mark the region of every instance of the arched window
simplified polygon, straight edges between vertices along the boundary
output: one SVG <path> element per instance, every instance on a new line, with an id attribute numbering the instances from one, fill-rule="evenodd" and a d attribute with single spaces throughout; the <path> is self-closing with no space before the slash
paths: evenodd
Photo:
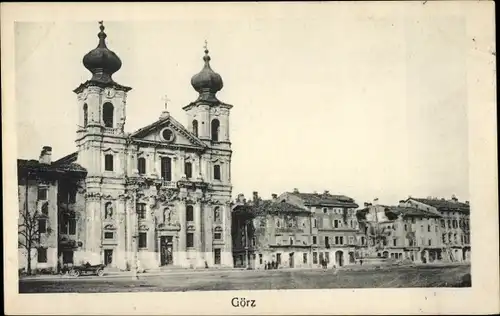
<path id="1" fill-rule="evenodd" d="M 219 131 L 220 123 L 218 119 L 213 119 L 211 123 L 211 136 L 212 141 L 219 141 Z"/>
<path id="2" fill-rule="evenodd" d="M 194 221 L 194 209 L 192 205 L 187 205 L 186 208 L 186 221 Z"/>
<path id="3" fill-rule="evenodd" d="M 105 157 L 105 170 L 108 171 L 113 171 L 113 155 L 111 154 L 106 154 Z"/>
<path id="4" fill-rule="evenodd" d="M 193 120 L 192 122 L 192 126 L 193 134 L 196 136 L 198 136 L 198 122 L 197 120 Z"/>
<path id="5" fill-rule="evenodd" d="M 83 107 L 84 123 L 84 127 L 87 127 L 88 121 L 88 107 L 86 103 L 85 103 Z"/>
<path id="6" fill-rule="evenodd" d="M 138 173 L 141 174 L 145 174 L 146 172 L 146 159 L 143 157 L 139 157 L 137 161 L 138 165 L 137 167 L 138 169 Z"/>
<path id="7" fill-rule="evenodd" d="M 106 102 L 103 106 L 103 119 L 105 127 L 112 128 L 113 128 L 113 124 L 114 108 L 112 104 L 108 102 Z"/>

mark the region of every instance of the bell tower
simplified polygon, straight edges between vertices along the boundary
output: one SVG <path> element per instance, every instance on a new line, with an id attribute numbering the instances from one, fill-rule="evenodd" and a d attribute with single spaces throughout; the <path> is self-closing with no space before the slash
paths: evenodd
<path id="1" fill-rule="evenodd" d="M 229 123 L 229 116 L 232 105 L 221 102 L 215 94 L 223 88 L 223 81 L 221 76 L 217 73 L 213 71 L 210 65 L 211 58 L 209 55 L 209 51 L 205 42 L 204 52 L 205 54 L 203 58 L 204 65 L 201 71 L 192 77 L 191 84 L 199 94 L 198 99 L 183 108 L 187 112 L 188 118 L 188 129 L 206 143 L 210 146 L 230 150 Z"/>
<path id="2" fill-rule="evenodd" d="M 124 129 L 126 118 L 126 102 L 127 94 L 132 88 L 118 84 L 112 79 L 112 75 L 120 69 L 122 65 L 120 58 L 107 47 L 105 40 L 107 36 L 102 20 L 98 35 L 99 41 L 97 47 L 86 54 L 83 58 L 83 65 L 92 73 L 92 77 L 74 90 L 77 95 L 77 103 L 79 116 L 76 137 L 76 141 L 78 149 L 78 162 L 87 169 L 89 176 L 97 176 L 108 170 L 104 156 L 103 151 L 110 151 L 110 154 L 118 154 L 123 151 L 125 144 L 125 133 Z M 116 162 L 121 159 L 115 159 L 112 171 L 121 173 Z"/>

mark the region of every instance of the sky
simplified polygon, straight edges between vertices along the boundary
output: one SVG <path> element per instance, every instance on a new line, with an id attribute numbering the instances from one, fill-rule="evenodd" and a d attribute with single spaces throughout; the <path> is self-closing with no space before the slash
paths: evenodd
<path id="1" fill-rule="evenodd" d="M 340 9 L 311 15 L 262 13 L 237 19 L 222 19 L 209 16 L 195 19 L 167 17 L 160 21 L 105 21 L 108 45 L 122 60 L 123 66 L 113 77 L 116 82 L 134 88 L 128 93 L 126 131 L 132 132 L 157 120 L 164 108 L 163 98 L 166 94 L 170 100 L 168 110 L 174 118 L 185 124 L 187 119 L 182 107 L 195 100 L 197 95 L 190 83 L 190 78 L 201 70 L 204 40 L 208 41 L 212 68 L 222 76 L 225 86 L 218 94 L 219 99 L 234 106 L 230 115 L 230 132 L 233 152 L 232 165 L 233 197 L 242 192 L 249 198 L 255 190 L 264 198 L 297 188 L 300 192 L 328 191 L 353 197 L 359 205 L 378 197 L 380 203 L 393 204 L 409 196 L 420 197 L 432 196 L 450 198 L 453 193 L 461 200 L 469 200 L 468 135 L 466 72 L 466 42 L 465 20 L 455 15 L 405 15 L 398 12 L 377 15 L 360 11 L 356 15 Z M 98 21 L 64 22 L 19 22 L 15 26 L 16 112 L 18 128 L 18 158 L 37 159 L 43 145 L 52 146 L 54 160 L 76 150 L 75 140 L 78 114 L 76 95 L 71 91 L 92 76 L 82 65 L 82 57 L 97 45 Z"/>

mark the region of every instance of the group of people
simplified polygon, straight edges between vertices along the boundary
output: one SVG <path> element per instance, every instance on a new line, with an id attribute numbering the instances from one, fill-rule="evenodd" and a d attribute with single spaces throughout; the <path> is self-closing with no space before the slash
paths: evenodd
<path id="1" fill-rule="evenodd" d="M 274 260 L 270 262 L 268 262 L 264 264 L 265 270 L 277 269 L 278 267 L 278 262 L 275 262 Z"/>

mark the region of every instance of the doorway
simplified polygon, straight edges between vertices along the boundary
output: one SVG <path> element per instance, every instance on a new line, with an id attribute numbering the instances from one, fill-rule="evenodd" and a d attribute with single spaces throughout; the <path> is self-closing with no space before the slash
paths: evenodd
<path id="1" fill-rule="evenodd" d="M 219 248 L 215 248 L 214 251 L 214 264 L 216 265 L 220 265 L 221 263 L 221 249 Z"/>
<path id="2" fill-rule="evenodd" d="M 62 256 L 63 264 L 73 264 L 74 255 L 74 251 L 70 250 L 66 250 L 62 252 Z"/>
<path id="3" fill-rule="evenodd" d="M 294 253 L 292 252 L 293 253 L 289 253 L 289 266 L 290 268 L 294 268 Z"/>
<path id="4" fill-rule="evenodd" d="M 106 266 L 110 266 L 113 262 L 113 250 L 111 249 L 105 249 L 104 252 L 104 265 Z"/>
<path id="5" fill-rule="evenodd" d="M 335 261 L 337 265 L 337 267 L 340 267 L 344 265 L 343 252 L 339 250 L 340 251 L 336 251 L 335 256 Z"/>
<path id="6" fill-rule="evenodd" d="M 160 265 L 163 266 L 173 264 L 173 255 L 172 250 L 173 252 L 172 241 L 172 236 L 161 236 L 160 239 Z"/>

